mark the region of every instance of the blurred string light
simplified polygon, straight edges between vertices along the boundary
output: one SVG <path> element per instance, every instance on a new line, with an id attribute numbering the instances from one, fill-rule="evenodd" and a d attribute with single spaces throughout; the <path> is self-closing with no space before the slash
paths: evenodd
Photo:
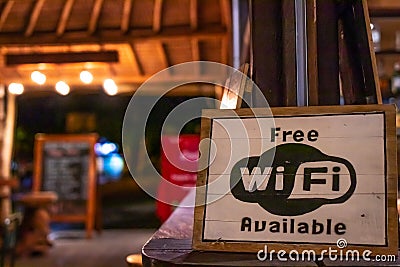
<path id="1" fill-rule="evenodd" d="M 70 88 L 68 84 L 63 81 L 60 81 L 56 83 L 55 88 L 58 93 L 65 96 L 66 95 L 68 95 L 70 91 Z"/>
<path id="2" fill-rule="evenodd" d="M 46 75 L 42 73 L 39 71 L 33 71 L 31 74 L 31 80 L 40 85 L 43 85 L 46 81 Z"/>
<path id="3" fill-rule="evenodd" d="M 18 95 L 22 94 L 24 91 L 24 86 L 20 83 L 10 83 L 8 87 L 8 90 L 11 94 Z"/>
<path id="4" fill-rule="evenodd" d="M 108 95 L 113 96 L 117 94 L 119 89 L 117 85 L 114 80 L 109 78 L 104 80 L 103 85 L 104 90 Z M 31 74 L 31 80 L 40 85 L 45 84 L 47 79 L 46 75 L 39 71 L 33 71 Z M 67 83 L 63 81 L 56 82 L 55 88 L 58 93 L 62 95 L 68 95 L 70 91 L 70 87 Z M 87 70 L 82 70 L 79 75 L 81 81 L 85 84 L 89 84 L 93 82 L 94 78 L 93 74 Z M 13 94 L 22 94 L 24 91 L 24 86 L 19 83 L 10 83 L 8 87 L 8 91 Z"/>
<path id="5" fill-rule="evenodd" d="M 106 93 L 111 96 L 116 95 L 118 92 L 118 87 L 114 81 L 113 79 L 105 79 L 103 83 L 103 88 Z"/>
<path id="6" fill-rule="evenodd" d="M 86 84 L 90 84 L 93 80 L 93 76 L 92 73 L 86 70 L 84 70 L 80 72 L 80 78 L 82 82 Z"/>

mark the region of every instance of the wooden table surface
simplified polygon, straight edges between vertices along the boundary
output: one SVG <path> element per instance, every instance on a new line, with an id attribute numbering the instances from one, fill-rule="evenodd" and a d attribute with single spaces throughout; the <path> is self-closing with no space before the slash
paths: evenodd
<path id="1" fill-rule="evenodd" d="M 302 261 L 298 262 L 292 261 L 283 262 L 276 259 L 272 261 L 264 262 L 258 260 L 256 253 L 242 253 L 222 252 L 196 251 L 192 249 L 193 220 L 195 191 L 196 190 L 192 190 L 170 217 L 147 242 L 142 249 L 142 258 L 143 266 L 400 266 L 399 256 L 395 262 L 358 261 L 360 262 L 331 261 L 328 259 L 318 262 Z"/>
<path id="2" fill-rule="evenodd" d="M 195 190 L 192 190 L 170 217 L 148 241 L 142 248 L 142 256 L 143 266 L 236 266 L 318 266 L 313 262 L 295 262 L 291 261 L 283 262 L 276 260 L 264 262 L 258 260 L 256 253 L 241 253 L 223 252 L 195 251 L 192 249 L 193 219 Z"/>

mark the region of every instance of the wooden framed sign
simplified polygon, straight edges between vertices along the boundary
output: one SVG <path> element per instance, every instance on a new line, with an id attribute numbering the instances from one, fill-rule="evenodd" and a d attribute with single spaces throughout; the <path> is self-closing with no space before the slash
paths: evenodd
<path id="1" fill-rule="evenodd" d="M 97 134 L 69 134 L 61 135 L 39 134 L 35 136 L 33 191 L 54 191 L 58 196 L 58 200 L 55 206 L 52 216 L 52 220 L 58 222 L 84 222 L 86 227 L 87 237 L 91 237 L 91 234 L 94 227 L 96 203 L 96 186 L 97 182 L 96 173 L 96 159 L 94 149 L 95 144 L 98 138 Z"/>
<path id="2" fill-rule="evenodd" d="M 369 253 L 373 255 L 388 253 L 397 255 L 398 244 L 397 184 L 395 107 L 390 105 L 365 105 L 357 106 L 302 107 L 290 108 L 272 108 L 272 114 L 265 109 L 219 110 L 203 110 L 201 138 L 208 144 L 202 151 L 200 166 L 206 166 L 198 175 L 193 240 L 193 249 L 222 251 L 257 252 L 268 248 L 267 252 L 312 250 L 318 255 L 326 255 L 327 251 L 336 249 L 337 253 Z"/>

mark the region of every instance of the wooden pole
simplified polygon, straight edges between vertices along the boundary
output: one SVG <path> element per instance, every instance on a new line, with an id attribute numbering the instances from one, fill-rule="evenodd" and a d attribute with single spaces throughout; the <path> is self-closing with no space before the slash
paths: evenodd
<path id="1" fill-rule="evenodd" d="M 297 83 L 296 78 L 296 35 L 295 18 L 294 1 L 290 0 L 279 1 L 275 0 L 266 1 L 262 0 L 251 0 L 250 5 L 251 45 L 251 73 L 253 81 L 259 86 L 260 90 L 267 100 L 270 106 L 296 106 L 296 87 Z M 257 103 L 258 97 L 253 94 L 253 107 L 263 106 L 263 102 Z"/>
<path id="2" fill-rule="evenodd" d="M 339 78 L 339 59 L 338 36 L 338 15 L 336 9 L 336 0 L 324 0 L 322 1 L 316 1 L 316 12 L 317 34 L 317 52 L 318 84 L 318 105 L 339 105 L 340 101 Z"/>
<path id="3" fill-rule="evenodd" d="M 295 1 L 291 0 L 282 0 L 282 44 L 283 48 L 282 53 L 282 75 L 284 95 L 284 106 L 297 106 L 298 97 L 296 93 L 296 89 L 298 84 L 297 77 L 298 79 L 297 72 L 298 70 L 296 64 L 296 51 L 297 47 L 296 40 L 296 28 Z"/>
<path id="4" fill-rule="evenodd" d="M 16 105 L 15 96 L 11 94 L 5 95 L 5 87 L 1 85 L 0 90 L 0 120 L 1 142 L 1 168 L 0 172 L 1 176 L 5 179 L 10 179 L 11 175 L 11 163 L 13 144 L 15 121 L 15 115 Z M 5 218 L 7 216 L 11 213 L 11 201 L 10 197 L 11 191 L 10 187 L 4 186 L 1 190 L 1 195 L 6 197 L 2 198 L 1 209 L 1 218 Z M 4 115 L 5 108 L 6 111 Z M 5 102 L 6 104 L 4 108 Z"/>
<path id="5" fill-rule="evenodd" d="M 263 94 L 266 98 L 270 106 L 284 106 L 283 95 L 282 66 L 282 5 L 281 1 L 275 0 L 263 1 L 265 0 L 252 0 L 250 5 L 251 35 L 252 50 L 251 61 L 251 71 L 253 80 L 258 86 Z M 257 107 L 265 103 L 258 103 L 260 97 L 253 95 L 253 107 Z"/>

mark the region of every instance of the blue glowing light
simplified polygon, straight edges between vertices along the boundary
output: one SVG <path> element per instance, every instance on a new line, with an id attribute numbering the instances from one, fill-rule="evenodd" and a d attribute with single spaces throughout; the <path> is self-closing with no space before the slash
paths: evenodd
<path id="1" fill-rule="evenodd" d="M 120 154 L 114 153 L 112 153 L 107 156 L 103 157 L 103 171 L 104 175 L 109 177 L 113 179 L 117 179 L 121 176 L 124 166 L 124 161 Z"/>

